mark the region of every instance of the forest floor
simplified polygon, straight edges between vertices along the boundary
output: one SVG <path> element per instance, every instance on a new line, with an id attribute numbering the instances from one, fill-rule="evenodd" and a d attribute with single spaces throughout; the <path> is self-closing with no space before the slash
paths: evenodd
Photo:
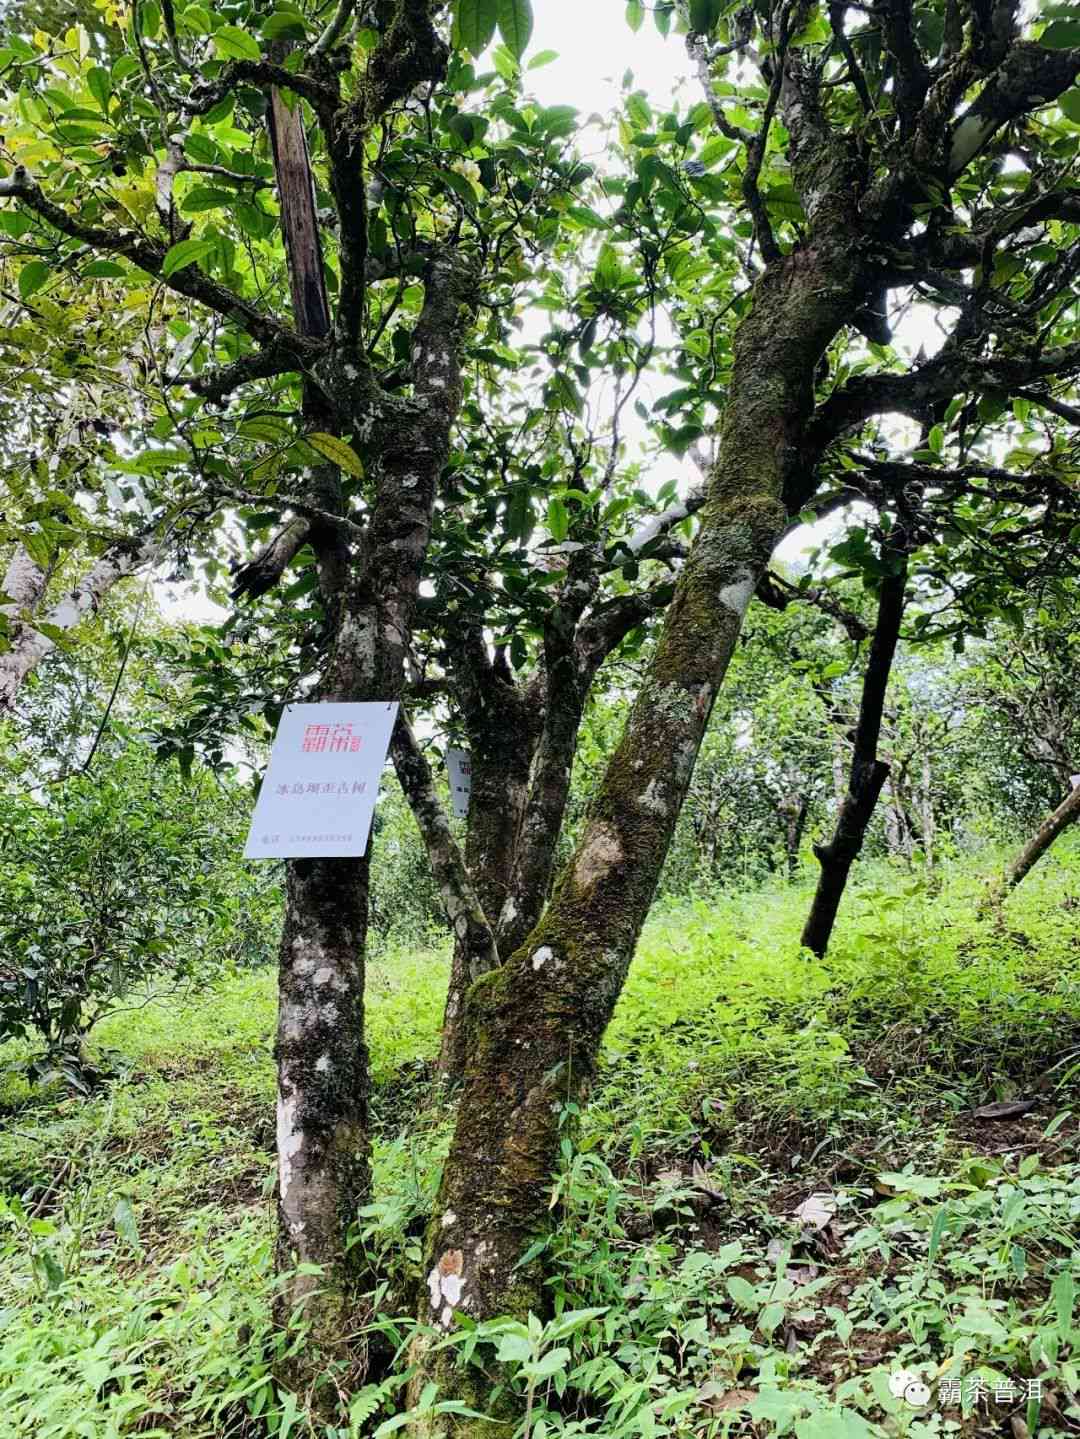
<path id="1" fill-rule="evenodd" d="M 809 892 L 802 884 L 664 908 L 651 919 L 606 1043 L 602 1074 L 580 1126 L 568 1124 L 563 1170 L 552 1196 L 558 1224 L 547 1244 L 553 1313 L 596 1312 L 532 1327 L 516 1357 L 534 1374 L 530 1437 L 747 1434 L 815 1439 L 994 1434 L 1016 1439 L 1080 1433 L 1080 1126 L 1080 844 L 1072 843 L 1035 872 L 998 920 L 976 917 L 987 865 L 951 867 L 931 889 L 903 872 L 869 865 L 845 905 L 832 953 L 823 964 L 798 959 L 796 943 Z M 274 974 L 269 970 L 228 975 L 204 991 L 113 1016 L 95 1034 L 121 1075 L 92 1100 L 30 1090 L 13 1072 L 0 1081 L 0 1436 L 101 1439 L 130 1434 L 250 1439 L 310 1432 L 293 1398 L 276 1392 L 270 1374 Z M 398 949 L 374 961 L 368 991 L 377 1142 L 374 1203 L 360 1218 L 359 1238 L 388 1280 L 379 1307 L 401 1317 L 420 1277 L 421 1237 L 448 1137 L 450 1115 L 429 1093 L 447 964 L 444 952 Z M 384 1356 L 408 1336 L 408 1319 L 372 1326 L 372 1370 L 340 1437 L 392 1432 L 401 1389 Z M 20 1046 L 0 1048 L 0 1068 L 18 1064 Z"/>

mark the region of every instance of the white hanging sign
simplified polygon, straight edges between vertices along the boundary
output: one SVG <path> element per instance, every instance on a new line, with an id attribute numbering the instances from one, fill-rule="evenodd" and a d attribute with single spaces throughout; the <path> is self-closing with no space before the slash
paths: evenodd
<path id="1" fill-rule="evenodd" d="M 1071 774 L 1069 777 L 1069 783 L 1072 785 L 1073 789 L 1080 789 L 1080 774 Z"/>
<path id="2" fill-rule="evenodd" d="M 290 706 L 282 714 L 253 816 L 245 852 L 245 858 L 358 857 L 366 850 L 381 775 L 397 713 L 398 702 L 300 704 Z"/>
<path id="3" fill-rule="evenodd" d="M 471 792 L 471 754 L 467 751 L 451 747 L 446 750 L 446 761 L 449 773 L 452 811 L 456 818 L 464 818 L 468 814 Z"/>

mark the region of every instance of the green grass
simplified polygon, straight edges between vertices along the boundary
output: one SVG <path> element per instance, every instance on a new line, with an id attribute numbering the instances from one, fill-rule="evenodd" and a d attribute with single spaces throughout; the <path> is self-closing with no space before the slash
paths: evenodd
<path id="1" fill-rule="evenodd" d="M 651 919 L 607 1039 L 600 1076 L 556 1189 L 557 1230 L 548 1247 L 555 1309 L 604 1309 L 562 1339 L 551 1327 L 521 1339 L 516 1384 L 546 1373 L 532 1410 L 546 1433 L 706 1434 L 732 1427 L 813 1439 L 1000 1430 L 1008 1410 L 919 1414 L 887 1392 L 889 1366 L 900 1363 L 935 1383 L 950 1372 L 1046 1377 L 1050 1399 L 1017 1417 L 1045 1434 L 1073 1432 L 1079 1421 L 1070 1251 L 1080 1224 L 1076 1113 L 1080 1104 L 1080 852 L 1062 846 L 1009 903 L 1004 922 L 976 919 L 982 876 L 960 866 L 931 894 L 899 871 L 868 867 L 846 904 L 833 950 L 823 964 L 796 957 L 808 887 L 783 887 L 668 908 Z M 288 1431 L 289 1405 L 270 1380 L 274 974 L 233 974 L 201 992 L 110 1017 L 95 1040 L 120 1058 L 122 1077 L 91 1101 L 32 1091 L 11 1075 L 0 1089 L 0 1434 L 38 1439 L 158 1434 L 197 1439 Z M 440 1020 L 446 953 L 398 951 L 371 965 L 368 1012 L 377 1135 L 374 1203 L 360 1219 L 365 1244 L 380 1257 L 398 1304 L 418 1277 L 421 1230 L 448 1135 L 448 1114 L 421 1105 Z M 367 1434 L 394 1412 L 391 1390 L 371 1387 L 343 1433 Z M 972 1119 L 974 1106 L 1018 1094 L 1038 1101 L 1031 1116 L 998 1124 Z M 834 1195 L 837 1217 L 820 1232 L 792 1221 L 797 1204 L 821 1189 Z M 0 1062 L 16 1063 L 24 1050 L 7 1045 Z"/>

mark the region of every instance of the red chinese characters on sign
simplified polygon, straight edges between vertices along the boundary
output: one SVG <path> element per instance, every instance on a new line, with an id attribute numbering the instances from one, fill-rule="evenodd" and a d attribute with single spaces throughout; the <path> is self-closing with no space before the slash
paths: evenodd
<path id="1" fill-rule="evenodd" d="M 361 737 L 354 735 L 351 723 L 334 724 L 314 724 L 305 726 L 302 743 L 302 752 L 307 753 L 343 753 L 347 752 L 356 753 L 361 749 L 362 741 Z"/>

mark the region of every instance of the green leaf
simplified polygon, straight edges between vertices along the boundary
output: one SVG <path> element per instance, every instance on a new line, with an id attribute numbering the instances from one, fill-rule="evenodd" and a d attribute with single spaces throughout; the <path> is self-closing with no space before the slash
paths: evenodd
<path id="1" fill-rule="evenodd" d="M 690 26 L 691 30 L 704 35 L 710 34 L 720 18 L 723 8 L 722 0 L 690 0 L 689 10 Z"/>
<path id="2" fill-rule="evenodd" d="M 41 289 L 51 275 L 50 265 L 39 259 L 30 261 L 22 266 L 18 279 L 18 289 L 21 298 L 25 300 Z"/>
<path id="3" fill-rule="evenodd" d="M 337 437 L 323 432 L 315 432 L 304 437 L 310 445 L 345 472 L 357 478 L 362 478 L 365 473 L 361 459 L 349 445 Z"/>
<path id="4" fill-rule="evenodd" d="M 1075 123 L 1080 124 L 1080 86 L 1067 91 L 1059 97 L 1058 104 L 1067 118 Z"/>
<path id="5" fill-rule="evenodd" d="M 645 11 L 641 0 L 628 0 L 626 12 L 626 22 L 635 34 L 640 28 L 644 20 Z"/>
<path id="6" fill-rule="evenodd" d="M 268 415 L 252 417 L 244 420 L 237 426 L 238 432 L 248 437 L 277 444 L 282 443 L 291 435 L 291 428 L 285 420 Z"/>
<path id="7" fill-rule="evenodd" d="M 216 248 L 216 241 L 201 239 L 188 239 L 173 245 L 166 253 L 162 261 L 161 276 L 167 278 L 212 253 Z"/>
<path id="8" fill-rule="evenodd" d="M 763 1334 L 768 1336 L 777 1328 L 784 1318 L 785 1312 L 783 1304 L 776 1302 L 763 1307 L 758 1317 L 758 1327 Z"/>
<path id="9" fill-rule="evenodd" d="M 498 19 L 498 0 L 458 0 L 455 18 L 455 36 L 457 43 L 476 58 L 489 46 L 494 35 Z"/>
<path id="10" fill-rule="evenodd" d="M 318 583 L 318 573 L 313 567 L 296 581 L 282 592 L 282 598 L 287 601 L 291 601 L 301 598 L 314 590 Z"/>
<path id="11" fill-rule="evenodd" d="M 123 267 L 115 262 L 106 260 L 97 260 L 86 265 L 82 271 L 83 279 L 123 278 L 126 273 Z"/>
<path id="12" fill-rule="evenodd" d="M 108 72 L 96 65 L 86 74 L 86 81 L 87 87 L 103 111 L 107 114 L 108 110 L 108 104 L 112 91 L 112 84 Z"/>
<path id="13" fill-rule="evenodd" d="M 566 1311 L 548 1324 L 544 1339 L 549 1343 L 564 1339 L 584 1328 L 591 1322 L 607 1313 L 610 1306 L 600 1306 Z"/>
<path id="14" fill-rule="evenodd" d="M 284 38 L 304 39 L 306 35 L 304 16 L 294 11 L 274 11 L 261 26 L 262 36 L 269 40 Z"/>
<path id="15" fill-rule="evenodd" d="M 658 0 L 653 12 L 656 28 L 662 36 L 667 37 L 670 31 L 674 9 L 674 0 Z"/>
<path id="16" fill-rule="evenodd" d="M 49 1288 L 56 1289 L 64 1282 L 65 1275 L 63 1270 L 54 1257 L 48 1250 L 42 1250 L 41 1255 L 41 1263 L 44 1270 Z"/>
<path id="17" fill-rule="evenodd" d="M 116 1203 L 113 1213 L 113 1224 L 117 1234 L 134 1248 L 139 1249 L 141 1245 L 133 1209 L 129 1199 L 125 1196 L 120 1196 Z"/>
<path id="18" fill-rule="evenodd" d="M 498 27 L 503 41 L 516 59 L 520 60 L 530 42 L 534 21 L 531 0 L 497 0 Z"/>
<path id="19" fill-rule="evenodd" d="M 1080 21 L 1072 20 L 1056 20 L 1047 26 L 1040 38 L 1040 44 L 1052 49 L 1064 49 L 1080 45 Z"/>
<path id="20" fill-rule="evenodd" d="M 522 1367 L 522 1374 L 527 1378 L 535 1381 L 549 1378 L 565 1369 L 569 1365 L 571 1358 L 571 1350 L 566 1347 L 557 1347 L 545 1353 L 537 1360 L 525 1363 Z"/>
<path id="21" fill-rule="evenodd" d="M 179 208 L 183 214 L 195 214 L 215 209 L 231 207 L 236 201 L 236 194 L 200 185 L 190 190 L 181 201 Z"/>
<path id="22" fill-rule="evenodd" d="M 738 1307 L 746 1309 L 756 1307 L 756 1290 L 744 1278 L 732 1275 L 726 1282 L 726 1287 L 729 1295 Z"/>
<path id="23" fill-rule="evenodd" d="M 213 38 L 216 51 L 222 59 L 242 59 L 256 61 L 261 59 L 261 51 L 258 41 L 246 31 L 237 26 L 225 25 L 215 32 Z"/>
<path id="24" fill-rule="evenodd" d="M 548 528 L 556 542 L 560 543 L 567 538 L 569 526 L 569 519 L 565 502 L 558 496 L 553 496 L 548 503 L 547 512 L 547 522 Z"/>
<path id="25" fill-rule="evenodd" d="M 1075 1287 L 1073 1277 L 1069 1270 L 1063 1270 L 1054 1280 L 1051 1290 L 1051 1295 L 1057 1321 L 1058 1334 L 1063 1342 L 1067 1342 L 1071 1332 L 1073 1311 L 1075 1300 Z"/>

